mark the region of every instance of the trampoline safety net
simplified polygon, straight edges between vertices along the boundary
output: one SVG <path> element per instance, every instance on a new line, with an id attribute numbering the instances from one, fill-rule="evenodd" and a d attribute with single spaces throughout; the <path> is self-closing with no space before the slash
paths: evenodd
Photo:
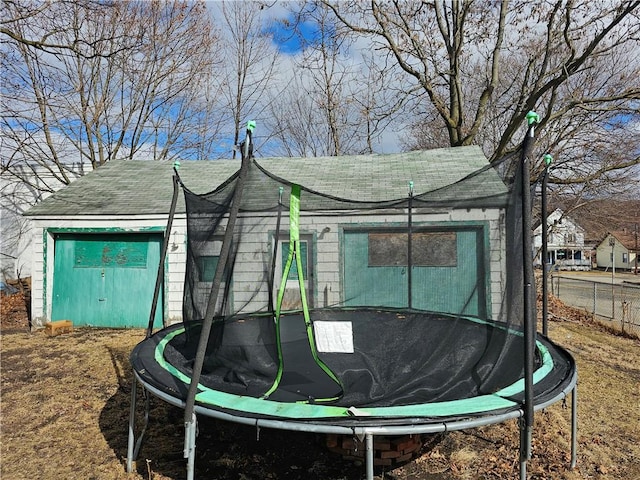
<path id="1" fill-rule="evenodd" d="M 200 388 L 257 399 L 361 408 L 405 406 L 474 398 L 501 392 L 502 396 L 521 402 L 524 355 L 523 314 L 523 272 L 521 151 L 490 165 L 476 146 L 472 152 L 463 147 L 433 151 L 439 166 L 405 181 L 406 195 L 391 195 L 383 183 L 377 186 L 374 180 L 391 175 L 390 158 L 366 156 L 337 159 L 316 159 L 314 171 L 300 169 L 300 159 L 242 159 L 246 166 L 208 194 L 196 194 L 182 184 L 187 212 L 187 260 L 182 324 L 165 344 L 162 361 L 171 366 L 177 379 L 171 388 L 185 397 L 203 327 L 208 317 L 211 327 L 199 381 Z M 422 152 L 395 155 L 392 161 L 419 163 Z M 321 168 L 344 168 L 344 174 L 333 171 L 329 183 Z M 545 381 L 536 383 L 537 394 L 544 394 Z M 534 369 L 544 361 L 538 351 Z"/>

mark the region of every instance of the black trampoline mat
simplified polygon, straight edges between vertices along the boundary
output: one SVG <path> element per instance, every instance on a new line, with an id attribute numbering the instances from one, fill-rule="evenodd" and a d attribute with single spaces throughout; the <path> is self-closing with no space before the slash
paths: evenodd
<path id="1" fill-rule="evenodd" d="M 384 407 L 449 402 L 489 395 L 522 379 L 522 334 L 503 325 L 436 314 L 361 309 L 313 311 L 311 318 L 326 321 L 353 321 L 355 353 L 318 353 L 319 358 L 340 380 L 339 386 L 316 361 L 307 338 L 305 323 L 301 315 L 288 316 L 281 332 L 285 341 L 281 343 L 282 373 L 276 389 L 271 392 L 268 399 L 277 402 L 314 402 L 318 399 L 339 398 L 328 404 L 337 406 Z M 183 325 L 179 324 L 160 331 L 137 346 L 132 355 L 133 368 L 147 382 L 175 397 L 185 398 L 189 386 L 168 370 L 175 368 L 187 377 L 191 375 L 193 349 L 187 347 L 184 340 Z M 251 369 L 249 355 L 254 347 L 238 351 L 238 336 L 233 336 L 233 352 L 242 354 L 242 365 L 237 368 L 227 358 L 217 367 L 200 377 L 200 382 L 205 388 L 237 395 L 261 398 L 274 385 L 277 374 L 277 361 L 256 375 Z M 536 382 L 534 393 L 537 403 L 550 398 L 572 378 L 576 366 L 569 354 L 546 339 L 539 336 L 538 342 L 550 353 L 553 363 L 549 372 Z M 158 345 L 168 335 L 173 335 L 164 347 L 164 362 L 158 362 L 155 357 Z M 509 399 L 515 402 L 522 402 L 523 390 L 516 389 Z M 236 323 L 233 328 L 251 328 L 251 321 Z"/>

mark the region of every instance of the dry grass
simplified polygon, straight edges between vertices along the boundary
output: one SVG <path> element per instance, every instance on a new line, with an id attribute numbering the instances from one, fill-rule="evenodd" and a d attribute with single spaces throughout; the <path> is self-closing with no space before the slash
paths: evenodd
<path id="1" fill-rule="evenodd" d="M 29 333 L 24 325 L 3 324 L 1 355 L 1 479 L 150 479 L 161 480 L 185 478 L 185 462 L 182 457 L 183 428 L 181 412 L 159 401 L 152 401 L 151 422 L 134 474 L 127 475 L 125 470 L 131 377 L 128 360 L 129 352 L 143 337 L 143 331 L 80 329 L 70 334 L 49 338 L 42 332 Z M 536 415 L 533 458 L 529 463 L 529 479 L 601 479 L 634 480 L 640 477 L 640 341 L 619 337 L 582 322 L 555 321 L 550 324 L 550 337 L 573 352 L 579 367 L 579 444 L 577 469 L 569 470 L 570 441 L 569 410 L 558 404 Z M 197 446 L 196 473 L 199 478 L 224 479 L 259 479 L 350 480 L 364 478 L 364 469 L 331 454 L 323 447 L 323 439 L 316 435 L 262 430 L 258 441 L 255 429 L 202 418 Z M 454 432 L 430 441 L 416 460 L 389 472 L 380 472 L 378 478 L 414 480 L 497 479 L 518 478 L 518 426 L 514 422 L 463 432 Z"/>

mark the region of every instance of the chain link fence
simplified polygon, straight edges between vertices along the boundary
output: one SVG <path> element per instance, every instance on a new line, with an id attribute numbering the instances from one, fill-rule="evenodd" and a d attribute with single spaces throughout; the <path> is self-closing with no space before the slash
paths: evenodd
<path id="1" fill-rule="evenodd" d="M 551 275 L 550 288 L 551 292 L 564 303 L 571 306 L 581 308 L 593 314 L 600 320 L 621 331 L 640 335 L 640 285 L 628 283 L 608 283 L 584 279 L 569 278 L 558 275 Z"/>

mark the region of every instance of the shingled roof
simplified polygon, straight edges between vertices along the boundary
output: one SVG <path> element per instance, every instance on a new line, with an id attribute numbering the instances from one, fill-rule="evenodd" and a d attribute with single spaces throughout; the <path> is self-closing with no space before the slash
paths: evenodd
<path id="1" fill-rule="evenodd" d="M 456 183 L 473 172 L 487 166 L 487 160 L 478 146 L 469 146 L 385 155 L 295 158 L 259 158 L 255 161 L 271 174 L 314 191 L 342 198 L 371 202 L 403 198 L 408 195 L 408 182 L 413 180 L 415 193 L 437 190 Z M 141 161 L 123 160 L 111 162 L 88 174 L 31 208 L 25 215 L 36 216 L 130 215 L 163 214 L 168 213 L 172 189 L 173 161 Z M 240 166 L 239 160 L 216 160 L 212 161 L 183 161 L 179 173 L 184 185 L 195 193 L 205 193 L 213 190 L 234 174 Z M 447 189 L 447 196 L 456 195 L 467 198 L 503 195 L 507 189 L 493 169 L 488 169 L 463 187 Z M 183 199 L 180 195 L 177 212 L 185 212 Z"/>

